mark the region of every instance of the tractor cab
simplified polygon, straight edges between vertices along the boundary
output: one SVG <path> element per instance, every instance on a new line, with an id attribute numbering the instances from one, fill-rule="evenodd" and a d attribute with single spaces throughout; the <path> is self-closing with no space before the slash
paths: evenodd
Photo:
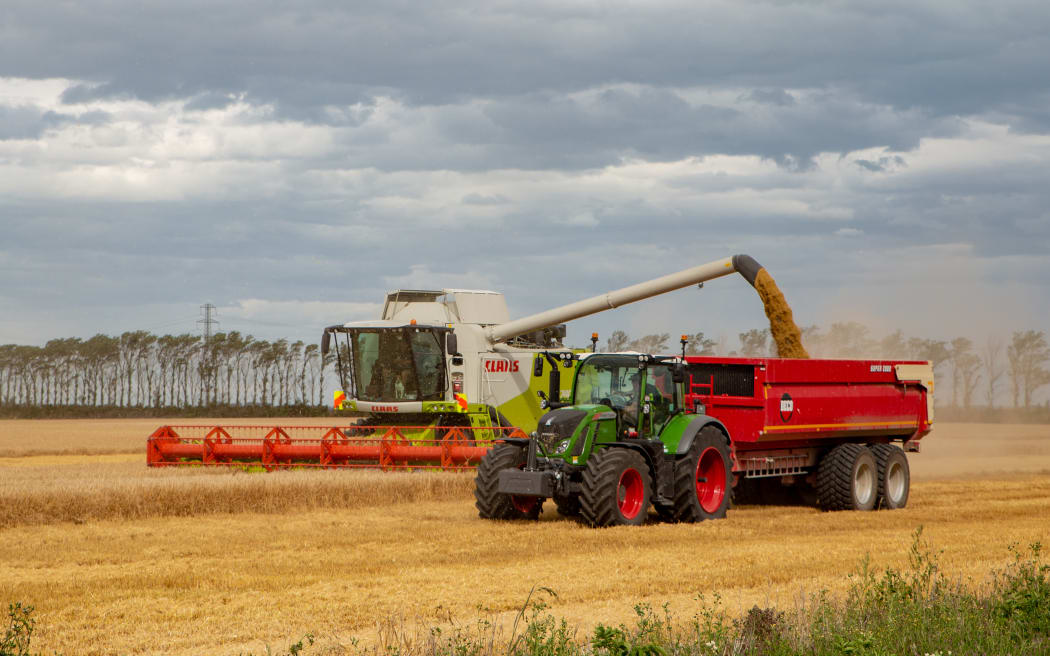
<path id="1" fill-rule="evenodd" d="M 542 451 L 550 455 L 579 461 L 579 455 L 597 443 L 628 439 L 656 439 L 674 416 L 683 412 L 682 396 L 675 370 L 677 364 L 666 359 L 643 354 L 583 354 L 576 370 L 570 402 L 564 403 L 548 402 L 549 411 L 540 418 L 535 436 Z"/>

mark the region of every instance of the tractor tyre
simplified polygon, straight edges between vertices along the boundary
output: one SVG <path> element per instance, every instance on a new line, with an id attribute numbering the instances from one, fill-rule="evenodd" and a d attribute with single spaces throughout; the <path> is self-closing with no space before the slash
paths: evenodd
<path id="1" fill-rule="evenodd" d="M 475 498 L 480 517 L 484 519 L 509 520 L 536 520 L 542 509 L 543 499 L 538 497 L 510 495 L 498 491 L 499 472 L 508 469 L 522 469 L 527 461 L 526 449 L 515 445 L 500 443 L 492 447 L 484 456 L 478 466 L 475 481 Z"/>
<path id="2" fill-rule="evenodd" d="M 707 426 L 697 434 L 686 454 L 677 460 L 675 467 L 675 485 L 674 520 L 680 522 L 698 522 L 703 520 L 724 518 L 730 503 L 731 467 L 730 451 L 725 434 L 714 426 Z"/>
<path id="3" fill-rule="evenodd" d="M 643 456 L 637 452 L 626 448 L 606 448 L 592 454 L 583 473 L 580 500 L 581 517 L 590 525 L 596 527 L 623 525 L 640 525 L 646 521 L 652 490 L 649 468 Z"/>
<path id="4" fill-rule="evenodd" d="M 835 447 L 821 458 L 817 474 L 817 491 L 818 503 L 823 510 L 853 510 L 868 511 L 874 509 L 878 495 L 878 471 L 874 453 L 862 444 L 846 443 Z"/>
<path id="5" fill-rule="evenodd" d="M 887 444 L 877 444 L 870 447 L 875 457 L 877 465 L 879 498 L 878 507 L 891 510 L 904 508 L 908 501 L 910 489 L 910 470 L 906 454 L 902 449 L 895 445 Z"/>

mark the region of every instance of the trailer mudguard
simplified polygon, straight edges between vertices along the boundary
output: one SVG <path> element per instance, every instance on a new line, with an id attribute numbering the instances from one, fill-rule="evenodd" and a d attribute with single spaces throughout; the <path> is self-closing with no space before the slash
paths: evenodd
<path id="1" fill-rule="evenodd" d="M 683 455 L 688 452 L 696 436 L 703 428 L 713 425 L 723 432 L 726 437 L 727 443 L 731 443 L 730 433 L 723 423 L 713 417 L 706 415 L 696 415 L 690 422 L 683 433 L 681 438 L 678 443 L 676 451 L 676 455 Z"/>

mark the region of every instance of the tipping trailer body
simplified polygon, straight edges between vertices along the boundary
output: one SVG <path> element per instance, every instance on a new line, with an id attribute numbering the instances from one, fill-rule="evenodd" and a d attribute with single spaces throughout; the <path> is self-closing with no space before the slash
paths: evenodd
<path id="1" fill-rule="evenodd" d="M 746 476 L 769 476 L 799 474 L 815 466 L 822 451 L 843 442 L 876 443 L 900 442 L 906 451 L 918 451 L 921 438 L 930 432 L 933 422 L 933 369 L 928 361 L 687 357 L 684 396 L 686 411 L 709 415 L 725 425 L 734 456 L 734 472 Z"/>

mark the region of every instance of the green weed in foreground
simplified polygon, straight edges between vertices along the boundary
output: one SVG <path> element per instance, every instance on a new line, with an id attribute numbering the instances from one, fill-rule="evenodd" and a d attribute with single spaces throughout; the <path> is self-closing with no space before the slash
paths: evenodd
<path id="1" fill-rule="evenodd" d="M 577 628 L 552 614 L 546 600 L 557 596 L 548 588 L 533 588 L 506 635 L 492 621 L 480 618 L 473 624 L 458 624 L 450 617 L 446 623 L 422 631 L 393 620 L 380 625 L 376 646 L 363 647 L 353 638 L 348 644 L 316 642 L 311 634 L 286 649 L 291 656 L 322 653 L 358 656 L 936 656 L 992 655 L 1017 656 L 1050 654 L 1050 566 L 1042 563 L 1042 546 L 1037 542 L 1024 551 L 1012 545 L 1013 563 L 992 574 L 989 584 L 976 588 L 947 578 L 938 568 L 937 556 L 923 540 L 921 527 L 913 535 L 908 568 L 873 572 L 866 558 L 857 574 L 851 576 L 846 597 L 834 600 L 823 590 L 789 611 L 755 607 L 739 617 L 726 612 L 718 596 L 709 599 L 698 594 L 696 614 L 682 622 L 665 606 L 655 610 L 647 604 L 635 605 L 636 618 L 633 625 L 597 626 L 589 636 L 580 636 Z M 34 624 L 30 608 L 13 603 L 9 608 L 10 625 L 0 646 L 0 656 L 27 656 Z"/>

